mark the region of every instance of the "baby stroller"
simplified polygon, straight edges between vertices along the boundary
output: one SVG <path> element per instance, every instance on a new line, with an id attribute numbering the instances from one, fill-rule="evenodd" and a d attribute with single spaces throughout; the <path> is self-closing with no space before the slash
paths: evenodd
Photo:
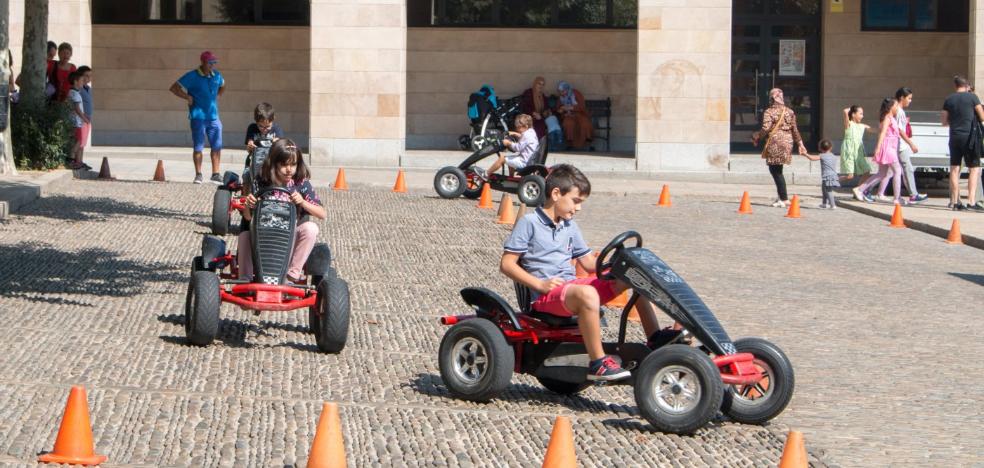
<path id="1" fill-rule="evenodd" d="M 477 151 L 486 146 L 487 140 L 502 140 L 507 135 L 510 128 L 509 124 L 518 112 L 521 97 L 516 97 L 499 101 L 492 86 L 485 84 L 476 92 L 471 94 L 469 100 L 468 113 L 470 121 L 470 134 L 459 136 L 459 145 L 463 151 Z"/>

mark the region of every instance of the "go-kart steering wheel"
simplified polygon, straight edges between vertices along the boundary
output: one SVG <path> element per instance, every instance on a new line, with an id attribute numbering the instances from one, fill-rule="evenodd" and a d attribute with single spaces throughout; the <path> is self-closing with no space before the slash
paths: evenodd
<path id="1" fill-rule="evenodd" d="M 293 191 L 287 189 L 282 187 L 271 186 L 267 187 L 263 187 L 254 195 L 258 199 L 269 193 L 276 192 L 281 192 L 289 197 L 293 192 Z"/>
<path id="2" fill-rule="evenodd" d="M 639 233 L 630 230 L 622 233 L 616 237 L 607 245 L 603 248 L 596 260 L 596 274 L 599 279 L 610 280 L 615 278 L 609 271 L 613 264 L 614 257 L 613 252 L 617 253 L 626 247 L 624 243 L 632 237 L 637 241 L 635 247 L 642 247 L 642 238 Z"/>

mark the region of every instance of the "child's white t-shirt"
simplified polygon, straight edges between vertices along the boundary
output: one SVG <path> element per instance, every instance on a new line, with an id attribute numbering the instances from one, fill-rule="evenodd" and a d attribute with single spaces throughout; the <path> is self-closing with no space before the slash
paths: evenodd
<path id="1" fill-rule="evenodd" d="M 515 155 L 511 155 L 509 159 L 517 160 L 521 159 L 524 166 L 530 163 L 530 162 L 538 151 L 539 147 L 539 140 L 534 129 L 530 128 L 523 132 L 519 141 L 513 147 L 516 153 Z"/>
<path id="2" fill-rule="evenodd" d="M 78 114 L 84 112 L 83 102 L 82 97 L 78 90 L 71 88 L 68 94 L 68 99 L 72 107 L 74 108 L 70 115 L 74 127 L 79 128 L 83 127 L 84 122 Z M 78 109 L 78 113 L 74 112 L 74 109 Z"/>

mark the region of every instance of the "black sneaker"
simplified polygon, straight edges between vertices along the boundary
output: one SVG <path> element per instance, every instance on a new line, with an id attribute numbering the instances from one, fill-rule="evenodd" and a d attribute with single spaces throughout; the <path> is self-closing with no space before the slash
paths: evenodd
<path id="1" fill-rule="evenodd" d="M 631 373 L 623 368 L 610 356 L 605 355 L 603 358 L 591 362 L 588 369 L 587 380 L 592 381 L 612 381 L 624 379 L 630 377 Z"/>
<path id="2" fill-rule="evenodd" d="M 218 185 L 222 185 L 223 183 L 222 176 L 218 173 L 213 173 L 210 179 L 210 183 L 211 182 Z"/>
<path id="3" fill-rule="evenodd" d="M 675 330 L 667 328 L 668 329 L 662 329 L 655 332 L 648 338 L 646 346 L 653 350 L 655 350 L 676 340 L 683 332 L 683 330 Z"/>
<path id="4" fill-rule="evenodd" d="M 978 203 L 977 203 L 970 205 L 972 204 L 965 205 L 966 210 L 980 213 L 984 212 L 984 206 Z"/>
<path id="5" fill-rule="evenodd" d="M 959 203 L 953 204 L 951 205 L 953 211 L 964 211 L 968 209 L 968 206 L 962 203 L 958 202 Z"/>

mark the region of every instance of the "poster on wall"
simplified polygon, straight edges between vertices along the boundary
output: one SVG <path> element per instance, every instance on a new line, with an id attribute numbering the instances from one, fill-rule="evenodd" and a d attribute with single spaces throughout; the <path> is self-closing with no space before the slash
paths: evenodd
<path id="1" fill-rule="evenodd" d="M 806 63 L 806 40 L 779 40 L 779 76 L 804 76 Z"/>
<path id="2" fill-rule="evenodd" d="M 830 8 L 830 12 L 833 13 L 843 13 L 843 0 L 831 0 Z"/>

